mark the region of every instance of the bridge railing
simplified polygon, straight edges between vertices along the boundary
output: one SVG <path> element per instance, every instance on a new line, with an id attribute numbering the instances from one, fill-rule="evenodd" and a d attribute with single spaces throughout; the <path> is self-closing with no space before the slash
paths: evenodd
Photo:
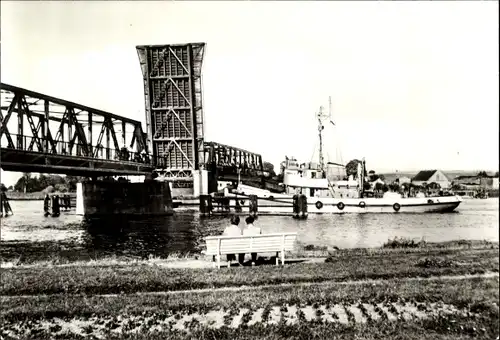
<path id="1" fill-rule="evenodd" d="M 270 173 L 268 171 L 256 169 L 251 167 L 247 167 L 240 165 L 228 164 L 230 165 L 216 165 L 217 172 L 220 176 L 229 175 L 237 175 L 255 177 L 269 177 Z M 213 168 L 213 166 L 208 165 L 208 168 Z"/>
<path id="2" fill-rule="evenodd" d="M 155 163 L 151 155 L 147 155 L 149 147 L 146 133 L 142 129 L 141 121 L 139 121 L 65 100 L 3 83 L 0 83 L 0 142 L 2 150 L 2 168 L 11 171 L 22 171 L 29 168 L 46 172 L 55 171 L 62 173 L 69 171 L 76 173 L 148 173 Z"/>
<path id="3" fill-rule="evenodd" d="M 131 151 L 125 148 L 120 149 L 103 147 L 102 145 L 86 145 L 79 143 L 73 143 L 61 141 L 57 142 L 54 150 L 50 144 L 46 152 L 43 148 L 46 144 L 46 140 L 30 136 L 11 134 L 12 138 L 17 142 L 16 150 L 41 153 L 45 154 L 56 155 L 108 161 L 139 163 L 155 166 L 154 159 L 148 154 Z"/>

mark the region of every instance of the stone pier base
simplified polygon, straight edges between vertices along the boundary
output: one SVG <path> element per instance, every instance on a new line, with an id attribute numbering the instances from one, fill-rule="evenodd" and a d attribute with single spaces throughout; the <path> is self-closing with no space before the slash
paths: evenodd
<path id="1" fill-rule="evenodd" d="M 77 192 L 76 215 L 94 216 L 119 214 L 128 215 L 169 215 L 173 214 L 172 199 L 169 184 L 164 182 L 148 181 L 143 183 L 97 182 L 86 182 L 77 184 Z"/>
<path id="2" fill-rule="evenodd" d="M 186 197 L 198 199 L 200 195 L 204 195 L 217 191 L 217 180 L 214 175 L 210 172 L 206 170 L 192 170 L 192 181 L 182 181 L 176 182 L 173 180 L 165 180 L 170 183 L 170 188 L 172 197 L 176 199 L 181 199 Z"/>

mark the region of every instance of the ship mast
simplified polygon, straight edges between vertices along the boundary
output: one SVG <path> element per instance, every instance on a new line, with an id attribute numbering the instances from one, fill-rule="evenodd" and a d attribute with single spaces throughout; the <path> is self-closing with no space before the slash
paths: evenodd
<path id="1" fill-rule="evenodd" d="M 332 120 L 331 117 L 331 96 L 329 96 L 329 109 L 328 116 L 324 115 L 323 113 L 323 109 L 322 105 L 318 114 L 318 127 L 320 143 L 319 152 L 319 156 L 320 168 L 322 172 L 324 178 L 326 178 L 328 183 L 328 188 L 333 197 L 335 194 L 334 186 L 329 180 L 325 170 L 324 162 L 323 149 L 322 132 L 324 128 L 322 121 L 323 119 L 328 118 L 329 122 L 335 125 Z"/>
<path id="2" fill-rule="evenodd" d="M 333 125 L 335 125 L 331 119 L 331 96 L 329 96 L 329 109 L 328 116 L 325 115 L 323 111 L 323 106 L 321 106 L 317 115 L 318 119 L 318 123 L 319 143 L 319 165 L 321 170 L 324 171 L 324 166 L 323 145 L 322 133 L 324 129 L 323 120 L 327 117 Z"/>
<path id="3" fill-rule="evenodd" d="M 323 112 L 323 108 L 321 105 L 318 115 L 318 122 L 319 142 L 319 162 L 320 170 L 324 172 L 324 161 L 323 152 L 322 131 L 324 127 L 322 123 Z"/>

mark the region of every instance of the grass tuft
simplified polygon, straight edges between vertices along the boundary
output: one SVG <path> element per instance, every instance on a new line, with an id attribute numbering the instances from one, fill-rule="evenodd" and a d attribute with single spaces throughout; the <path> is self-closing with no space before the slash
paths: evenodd
<path id="1" fill-rule="evenodd" d="M 382 248 L 390 248 L 394 249 L 399 248 L 418 248 L 425 247 L 426 243 L 424 239 L 421 240 L 417 242 L 414 239 L 402 238 L 395 237 L 394 239 L 390 239 L 382 245 Z"/>
<path id="2" fill-rule="evenodd" d="M 422 259 L 421 259 L 417 262 L 416 266 L 418 267 L 427 268 L 447 268 L 452 267 L 458 265 L 456 263 L 448 259 L 444 258 L 431 257 L 431 258 L 427 257 Z"/>
<path id="3" fill-rule="evenodd" d="M 357 323 L 356 322 L 354 314 L 352 313 L 350 309 L 349 309 L 347 304 L 344 304 L 343 307 L 346 314 L 347 315 L 348 323 L 353 324 Z"/>

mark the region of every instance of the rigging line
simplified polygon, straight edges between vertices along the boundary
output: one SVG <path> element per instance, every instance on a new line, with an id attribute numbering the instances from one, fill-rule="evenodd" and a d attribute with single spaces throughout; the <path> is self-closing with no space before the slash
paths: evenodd
<path id="1" fill-rule="evenodd" d="M 335 133 L 336 138 L 336 145 L 338 145 L 337 150 L 337 151 L 339 158 L 341 164 L 344 164 L 343 160 L 342 151 L 342 145 L 341 140 L 338 135 L 339 134 Z"/>
<path id="2" fill-rule="evenodd" d="M 310 162 L 313 162 L 317 146 L 317 145 L 315 142 L 314 145 L 313 151 L 312 153 Z"/>
<path id="3" fill-rule="evenodd" d="M 337 162 L 337 157 L 340 162 L 340 164 L 343 164 L 342 151 L 340 143 L 340 138 L 338 138 L 337 128 L 337 124 L 334 122 L 332 114 L 332 103 L 331 96 L 329 96 L 329 121 L 332 125 L 332 132 L 334 137 L 333 142 L 334 144 L 335 142 L 335 162 Z"/>

